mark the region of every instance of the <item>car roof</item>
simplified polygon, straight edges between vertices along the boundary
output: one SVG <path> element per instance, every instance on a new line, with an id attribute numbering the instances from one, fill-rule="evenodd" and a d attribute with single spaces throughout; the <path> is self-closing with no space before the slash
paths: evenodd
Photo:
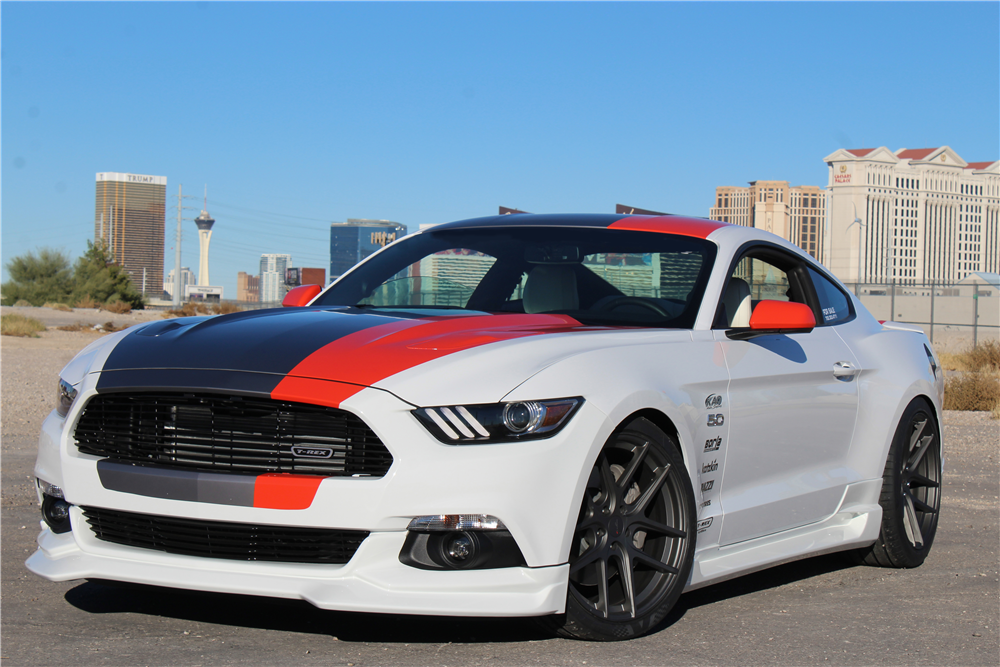
<path id="1" fill-rule="evenodd" d="M 705 238 L 717 229 L 730 226 L 726 223 L 706 219 L 672 215 L 655 216 L 643 215 L 598 214 L 511 214 L 478 218 L 435 225 L 431 230 L 450 230 L 495 227 L 583 227 L 655 232 Z"/>

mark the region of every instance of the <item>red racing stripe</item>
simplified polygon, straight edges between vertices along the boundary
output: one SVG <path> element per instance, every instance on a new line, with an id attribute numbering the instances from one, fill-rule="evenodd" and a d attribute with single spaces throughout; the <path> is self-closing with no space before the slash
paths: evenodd
<path id="1" fill-rule="evenodd" d="M 261 475 L 256 478 L 254 489 L 253 507 L 262 508 L 294 510 L 307 509 L 311 504 L 319 485 L 324 478 L 315 476 L 279 473 Z"/>
<path id="2" fill-rule="evenodd" d="M 705 239 L 711 233 L 728 224 L 711 220 L 673 216 L 630 216 L 611 224 L 608 228 L 633 231 L 645 231 L 681 235 Z"/>
<path id="3" fill-rule="evenodd" d="M 454 317 L 398 321 L 356 332 L 328 344 L 307 357 L 290 371 L 271 393 L 272 399 L 302 402 L 339 407 L 340 403 L 364 388 L 395 374 L 452 353 L 503 340 L 579 329 L 583 325 L 569 316 L 537 314 L 506 314 L 498 315 Z"/>

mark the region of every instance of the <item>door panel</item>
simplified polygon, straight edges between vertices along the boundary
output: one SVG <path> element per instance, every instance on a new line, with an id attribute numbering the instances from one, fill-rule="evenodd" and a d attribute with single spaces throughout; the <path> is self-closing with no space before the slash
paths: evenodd
<path id="1" fill-rule="evenodd" d="M 720 544 L 731 544 L 818 521 L 836 511 L 847 484 L 861 477 L 845 466 L 858 411 L 858 397 L 855 376 L 845 372 L 844 362 L 857 368 L 856 359 L 832 327 L 820 327 L 807 334 L 763 336 L 746 341 L 730 341 L 723 331 L 715 331 L 716 339 L 722 344 L 731 376 L 729 391 L 730 439 L 720 498 L 725 512 Z"/>

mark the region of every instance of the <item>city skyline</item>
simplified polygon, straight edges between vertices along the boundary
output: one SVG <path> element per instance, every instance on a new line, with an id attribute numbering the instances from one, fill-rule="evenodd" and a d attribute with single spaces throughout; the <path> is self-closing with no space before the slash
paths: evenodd
<path id="1" fill-rule="evenodd" d="M 996 3 L 863 3 L 411 4 L 131 3 L 4 4 L 2 79 L 2 262 L 44 245 L 62 249 L 74 260 L 93 236 L 93 174 L 105 171 L 167 175 L 166 270 L 172 269 L 177 186 L 195 196 L 207 182 L 213 191 L 212 282 L 235 296 L 238 271 L 254 273 L 262 253 L 290 254 L 298 266 L 328 266 L 329 224 L 350 218 L 396 219 L 413 231 L 425 224 L 493 214 L 499 203 L 534 212 L 608 212 L 617 200 L 673 213 L 708 216 L 717 187 L 779 178 L 795 185 L 826 185 L 826 154 L 863 147 L 926 148 L 947 145 L 970 162 L 997 160 L 1000 141 L 1000 65 L 995 58 L 952 58 L 919 46 L 884 59 L 885 40 L 910 43 L 945 34 L 979 53 L 1000 51 L 1000 11 Z M 181 264 L 199 266 L 196 196 L 185 203 Z M 209 49 L 176 49 L 176 35 L 193 28 L 214 35 Z M 329 40 L 329 27 L 338 26 L 338 40 Z"/>

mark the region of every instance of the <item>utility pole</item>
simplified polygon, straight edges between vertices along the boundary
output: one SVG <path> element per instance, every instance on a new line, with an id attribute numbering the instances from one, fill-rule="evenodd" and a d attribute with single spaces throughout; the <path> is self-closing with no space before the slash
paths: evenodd
<path id="1" fill-rule="evenodd" d="M 183 287 L 181 284 L 181 250 L 182 228 L 182 219 L 183 203 L 182 184 L 178 186 L 177 221 L 175 248 L 175 257 L 174 280 L 172 292 L 172 302 L 174 309 L 179 308 L 181 300 L 181 294 Z M 188 198 L 197 198 L 192 196 L 188 196 Z M 194 210 L 191 206 L 186 208 Z"/>
<path id="2" fill-rule="evenodd" d="M 180 304 L 181 260 L 181 236 L 182 228 L 181 224 L 182 218 L 182 185 L 179 185 L 178 193 L 177 216 L 176 238 L 175 247 L 175 257 L 174 280 L 172 291 L 172 302 L 174 309 L 179 308 Z"/>

